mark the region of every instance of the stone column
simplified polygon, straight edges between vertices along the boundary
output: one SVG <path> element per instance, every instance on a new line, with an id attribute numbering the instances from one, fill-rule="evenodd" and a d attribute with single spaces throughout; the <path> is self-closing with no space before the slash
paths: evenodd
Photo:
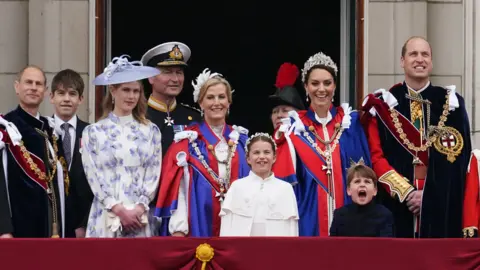
<path id="1" fill-rule="evenodd" d="M 475 147 L 480 141 L 480 111 L 477 107 L 477 93 L 480 93 L 480 67 L 476 64 L 480 62 L 480 42 L 476 42 L 480 34 L 480 21 L 475 17 L 480 11 L 480 3 L 475 0 L 428 0 L 410 1 L 388 0 L 370 0 L 368 12 L 368 91 L 371 92 L 379 88 L 387 88 L 392 85 L 403 80 L 403 71 L 400 67 L 400 56 L 401 47 L 407 38 L 414 35 L 425 36 L 429 41 L 433 50 L 433 69 L 431 80 L 433 84 L 442 86 L 456 85 L 458 93 L 465 98 L 466 108 L 470 118 L 473 146 Z"/>
<path id="2" fill-rule="evenodd" d="M 29 2 L 29 12 L 28 16 L 29 24 L 29 63 L 37 65 L 43 68 L 47 74 L 48 85 L 50 86 L 53 76 L 59 71 L 67 68 L 72 69 L 80 73 L 85 82 L 86 88 L 84 91 L 84 103 L 80 106 L 78 114 L 83 120 L 88 120 L 87 115 L 89 78 L 88 74 L 89 54 L 88 48 L 89 40 L 89 4 L 88 0 L 34 0 Z M 52 115 L 53 109 L 48 96 L 40 108 L 43 115 Z"/>
<path id="3" fill-rule="evenodd" d="M 29 4 L 28 1 L 0 1 L 0 88 L 2 95 L 0 99 L 0 113 L 4 114 L 16 107 L 17 99 L 13 85 L 16 75 L 28 62 L 28 8 Z"/>
<path id="4" fill-rule="evenodd" d="M 368 7 L 368 49 L 368 87 L 364 92 L 372 92 L 379 88 L 383 88 L 387 89 L 393 85 L 403 80 L 403 71 L 400 66 L 401 49 L 404 43 L 410 36 L 414 35 L 427 36 L 427 1 L 417 1 L 413 2 L 409 1 L 381 0 L 369 0 Z"/>
<path id="5" fill-rule="evenodd" d="M 480 147 L 480 107 L 478 103 L 480 99 L 480 38 L 480 18 L 478 14 L 480 14 L 480 3 L 476 0 L 465 0 L 465 10 L 464 8 L 465 16 L 465 40 L 466 38 L 465 47 L 465 96 L 467 107 L 471 121 L 472 139 L 473 148 L 477 148 Z"/>

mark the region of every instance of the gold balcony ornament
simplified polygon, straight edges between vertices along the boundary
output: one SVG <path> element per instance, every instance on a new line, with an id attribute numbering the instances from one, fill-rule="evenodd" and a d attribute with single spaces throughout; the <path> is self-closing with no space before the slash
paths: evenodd
<path id="1" fill-rule="evenodd" d="M 200 244 L 196 249 L 196 258 L 202 262 L 202 265 L 201 270 L 205 270 L 206 268 L 207 263 L 211 261 L 213 259 L 214 255 L 214 250 L 209 244 L 205 243 L 204 244 Z"/>

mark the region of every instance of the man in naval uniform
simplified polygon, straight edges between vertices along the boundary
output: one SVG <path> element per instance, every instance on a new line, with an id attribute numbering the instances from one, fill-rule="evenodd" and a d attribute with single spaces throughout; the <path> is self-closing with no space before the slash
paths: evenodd
<path id="1" fill-rule="evenodd" d="M 198 110 L 183 104 L 178 104 L 176 98 L 181 92 L 183 88 L 185 76 L 184 71 L 191 54 L 190 48 L 185 44 L 178 42 L 168 42 L 159 45 L 149 50 L 142 56 L 141 61 L 145 66 L 150 66 L 158 68 L 162 73 L 147 80 L 152 86 L 152 93 L 148 100 L 147 118 L 157 125 L 162 133 L 162 147 L 164 155 L 173 140 L 175 132 L 181 131 L 187 126 L 195 121 L 199 122 L 202 119 Z"/>

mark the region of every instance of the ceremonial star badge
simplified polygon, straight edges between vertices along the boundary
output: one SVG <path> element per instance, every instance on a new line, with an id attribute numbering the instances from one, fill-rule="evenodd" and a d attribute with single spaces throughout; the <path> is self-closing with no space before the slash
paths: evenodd
<path id="1" fill-rule="evenodd" d="M 174 120 L 170 118 L 172 117 L 169 116 L 168 115 L 164 121 L 165 124 L 167 124 L 167 126 L 172 126 L 174 124 Z"/>
<path id="2" fill-rule="evenodd" d="M 224 193 L 219 193 L 221 192 L 216 191 L 215 197 L 219 197 L 219 201 L 222 202 L 224 198 Z"/>

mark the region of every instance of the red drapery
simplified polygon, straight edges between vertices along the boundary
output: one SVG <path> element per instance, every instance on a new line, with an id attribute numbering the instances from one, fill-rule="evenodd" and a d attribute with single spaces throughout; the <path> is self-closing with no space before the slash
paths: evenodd
<path id="1" fill-rule="evenodd" d="M 331 270 L 342 269 L 438 269 L 480 269 L 480 239 L 441 239 L 423 240 L 401 239 L 345 238 L 212 238 L 208 239 L 196 238 L 158 238 L 144 239 L 0 239 L 0 269 L 71 269 L 113 269 L 117 270 L 128 269 L 142 270 L 165 269 L 201 269 L 202 264 L 196 257 L 196 250 L 199 245 L 206 243 L 214 249 L 214 256 L 205 269 L 225 270 L 246 269 L 327 269 Z"/>

